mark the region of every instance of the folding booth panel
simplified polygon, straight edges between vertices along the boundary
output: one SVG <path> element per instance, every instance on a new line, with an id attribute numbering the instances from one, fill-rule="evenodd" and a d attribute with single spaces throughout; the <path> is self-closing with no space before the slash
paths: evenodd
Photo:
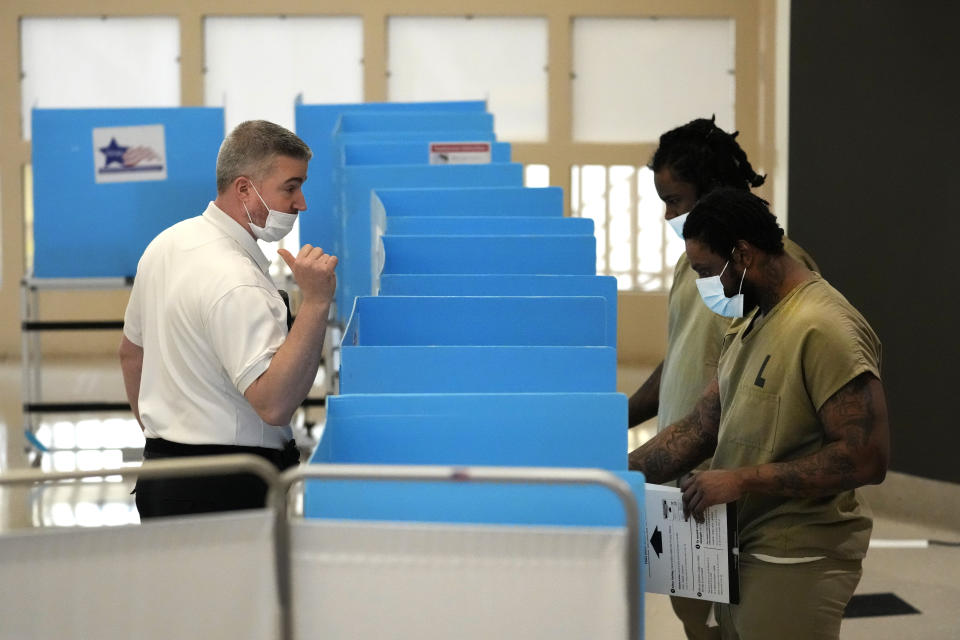
<path id="1" fill-rule="evenodd" d="M 335 125 L 334 134 L 347 133 L 360 133 L 394 131 L 408 131 L 412 132 L 465 130 L 474 131 L 494 131 L 493 115 L 484 111 L 418 110 L 402 112 L 384 110 L 363 112 L 345 111 L 341 116 L 339 122 Z"/>
<path id="2" fill-rule="evenodd" d="M 343 395 L 330 399 L 326 428 L 311 463 L 490 465 L 597 467 L 623 471 L 626 464 L 626 396 L 609 393 L 489 394 Z M 490 486 L 429 483 L 412 485 L 400 482 L 327 482 L 307 484 L 304 513 L 309 517 L 385 520 L 612 526 L 622 523 L 622 509 L 615 499 L 593 488 L 575 487 L 562 488 L 525 485 Z M 625 478 L 642 493 L 643 475 L 626 473 Z"/>
<path id="3" fill-rule="evenodd" d="M 37 109 L 33 110 L 32 155 L 34 187 L 34 276 L 42 278 L 92 278 L 133 276 L 144 249 L 159 232 L 180 220 L 199 215 L 216 195 L 215 167 L 218 150 L 223 138 L 224 123 L 223 108 L 176 108 L 86 109 Z"/>
<path id="4" fill-rule="evenodd" d="M 343 338 L 343 346 L 460 346 L 479 345 L 502 346 L 604 346 L 606 337 L 605 314 L 605 300 L 599 296 L 503 297 L 462 297 L 379 296 L 358 298 Z"/>
<path id="5" fill-rule="evenodd" d="M 295 106 L 296 133 L 311 147 L 313 154 L 309 169 L 311 179 L 304 184 L 303 191 L 309 207 L 320 215 L 301 216 L 301 237 L 309 238 L 308 242 L 339 252 L 339 225 L 331 215 L 336 197 L 333 180 L 335 158 L 334 151 L 334 130 L 343 113 L 372 112 L 406 112 L 425 111 L 486 112 L 486 101 L 452 101 L 446 102 L 403 103 L 366 103 L 322 105 L 311 105 L 298 102 Z M 445 140 L 476 139 L 471 132 L 467 138 L 449 138 L 448 134 L 437 134 Z M 359 138 L 370 140 L 369 134 L 358 134 Z"/>
<path id="6" fill-rule="evenodd" d="M 432 482 L 412 484 L 399 481 L 307 481 L 304 495 L 304 513 L 307 518 L 386 521 L 606 527 L 622 526 L 624 522 L 623 508 L 619 500 L 608 491 L 597 487 L 570 486 L 564 487 L 528 484 L 488 485 L 437 483 Z M 629 484 L 638 500 L 640 514 L 644 513 L 644 477 L 642 473 L 622 470 L 613 472 Z M 316 452 L 310 463 L 321 464 L 325 462 Z"/>
<path id="7" fill-rule="evenodd" d="M 322 215 L 305 217 L 301 221 L 301 236 L 311 243 L 331 250 L 336 256 L 342 253 L 344 229 L 343 225 L 342 170 L 345 165 L 345 146 L 359 144 L 375 146 L 386 144 L 422 144 L 426 147 L 433 142 L 483 141 L 493 143 L 496 135 L 491 131 L 478 131 L 462 130 L 456 131 L 440 130 L 424 132 L 388 131 L 353 133 L 342 133 L 332 137 L 325 150 L 332 156 L 326 159 L 327 173 L 318 173 L 317 169 L 323 170 L 316 155 L 311 162 L 311 172 L 319 178 L 319 182 L 311 180 L 304 184 L 304 193 L 311 207 L 315 200 L 320 206 L 313 209 Z M 397 163 L 384 162 L 385 166 Z M 417 162 L 409 164 L 427 164 Z"/>
<path id="8" fill-rule="evenodd" d="M 344 165 L 381 165 L 404 164 L 426 164 L 430 162 L 430 141 L 402 142 L 350 143 L 343 145 L 342 156 Z M 491 162 L 511 162 L 511 144 L 503 142 L 490 142 Z M 487 137 L 482 140 L 487 142 Z"/>
<path id="9" fill-rule="evenodd" d="M 351 464 L 433 464 L 456 465 L 592 467 L 612 470 L 623 470 L 626 463 L 627 435 L 625 427 L 627 397 L 619 393 L 602 393 L 430 394 L 346 394 L 329 398 L 323 437 L 314 461 Z"/>
<path id="10" fill-rule="evenodd" d="M 483 165 L 419 165 L 363 166 L 344 167 L 342 171 L 342 206 L 338 208 L 344 228 L 341 255 L 342 261 L 339 268 L 337 297 L 338 313 L 342 319 L 349 312 L 355 296 L 368 295 L 374 291 L 371 264 L 371 191 L 376 188 L 405 185 L 462 187 L 471 186 L 518 186 L 522 184 L 522 165 L 510 163 Z"/>
<path id="11" fill-rule="evenodd" d="M 384 259 L 381 275 L 392 274 L 534 274 L 557 275 L 594 275 L 596 267 L 596 241 L 592 235 L 569 236 L 407 236 L 384 235 L 382 239 Z"/>
<path id="12" fill-rule="evenodd" d="M 491 216 L 560 217 L 564 216 L 563 193 L 560 187 L 526 188 L 519 186 L 459 188 L 376 188 L 373 197 L 388 216 L 436 216 L 440 217 L 459 216 L 487 217 Z"/>
<path id="13" fill-rule="evenodd" d="M 589 235 L 594 236 L 594 221 L 589 218 L 507 216 L 471 217 L 461 216 L 440 217 L 434 216 L 387 216 L 385 232 L 391 235 Z"/>
<path id="14" fill-rule="evenodd" d="M 606 335 L 605 345 L 616 346 L 617 332 L 617 280 L 611 276 L 514 275 L 488 275 L 386 274 L 381 276 L 379 295 L 384 296 L 448 296 L 452 295 L 473 296 L 599 296 L 605 299 Z"/>
<path id="15" fill-rule="evenodd" d="M 493 393 L 526 392 L 607 392 L 616 390 L 616 348 L 610 347 L 496 346 L 399 346 L 355 347 L 344 345 L 341 350 L 340 393 L 457 393 L 470 392 Z"/>

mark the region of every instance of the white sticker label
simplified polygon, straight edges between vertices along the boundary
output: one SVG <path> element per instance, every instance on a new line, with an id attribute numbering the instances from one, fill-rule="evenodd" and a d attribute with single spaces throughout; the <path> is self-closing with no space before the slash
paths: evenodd
<path id="1" fill-rule="evenodd" d="M 491 142 L 434 142 L 429 144 L 429 164 L 489 164 L 491 160 Z"/>
<path id="2" fill-rule="evenodd" d="M 132 182 L 166 180 L 167 175 L 165 139 L 164 125 L 160 124 L 154 125 L 93 128 L 93 155 L 95 179 L 96 183 Z"/>

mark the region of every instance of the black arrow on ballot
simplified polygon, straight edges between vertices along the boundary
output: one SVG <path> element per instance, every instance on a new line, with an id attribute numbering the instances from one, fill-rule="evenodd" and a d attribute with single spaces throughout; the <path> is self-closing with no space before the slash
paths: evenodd
<path id="1" fill-rule="evenodd" d="M 662 539 L 662 534 L 656 526 L 655 530 L 650 540 L 652 546 L 658 557 L 662 554 L 663 550 Z"/>

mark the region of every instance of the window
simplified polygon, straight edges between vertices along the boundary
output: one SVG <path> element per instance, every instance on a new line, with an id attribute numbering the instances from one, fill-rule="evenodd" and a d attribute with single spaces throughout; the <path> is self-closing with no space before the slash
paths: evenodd
<path id="1" fill-rule="evenodd" d="M 57 18 L 22 18 L 21 23 L 21 52 L 23 79 L 21 95 L 23 138 L 31 139 L 31 108 L 146 107 L 170 107 L 180 105 L 180 39 L 178 19 L 171 17 L 121 17 Z"/>
<path id="2" fill-rule="evenodd" d="M 550 169 L 549 165 L 537 164 L 529 164 L 524 166 L 524 186 L 529 188 L 546 187 L 550 186 Z"/>
<path id="3" fill-rule="evenodd" d="M 571 215 L 594 219 L 597 244 L 597 274 L 616 276 L 619 290 L 666 291 L 672 285 L 673 267 L 684 250 L 683 242 L 663 219 L 664 208 L 655 191 L 652 172 L 649 168 L 627 165 L 576 165 L 571 170 Z"/>
<path id="4" fill-rule="evenodd" d="M 547 20 L 539 18 L 391 17 L 389 21 L 388 54 L 389 67 L 388 94 L 391 101 L 472 100 L 486 99 L 495 119 L 495 129 L 499 139 L 515 142 L 544 141 L 547 137 Z"/>
<path id="5" fill-rule="evenodd" d="M 732 129 L 734 122 L 734 19 L 576 18 L 573 29 L 573 139 L 585 142 L 655 142 L 661 133 L 695 118 L 716 114 L 718 126 Z M 682 46 L 693 42 L 696 46 Z"/>

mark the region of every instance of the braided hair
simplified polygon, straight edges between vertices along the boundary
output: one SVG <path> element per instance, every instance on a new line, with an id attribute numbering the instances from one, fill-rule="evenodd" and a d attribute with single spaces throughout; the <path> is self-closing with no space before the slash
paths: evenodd
<path id="1" fill-rule="evenodd" d="M 784 233 L 773 214 L 769 210 L 767 201 L 745 190 L 722 186 L 701 198 L 693 208 L 683 227 L 684 239 L 695 239 L 706 245 L 713 253 L 723 256 L 729 256 L 738 240 L 745 240 L 762 251 L 772 255 L 780 255 L 784 253 L 783 237 Z"/>
<path id="2" fill-rule="evenodd" d="M 716 126 L 714 114 L 710 119 L 700 118 L 664 133 L 649 165 L 655 173 L 668 167 L 677 179 L 694 185 L 697 198 L 701 197 L 718 187 L 732 187 L 748 191 L 763 184 L 766 177 L 756 173 L 749 162 L 745 152 L 735 140 L 739 132 L 728 133 Z"/>

